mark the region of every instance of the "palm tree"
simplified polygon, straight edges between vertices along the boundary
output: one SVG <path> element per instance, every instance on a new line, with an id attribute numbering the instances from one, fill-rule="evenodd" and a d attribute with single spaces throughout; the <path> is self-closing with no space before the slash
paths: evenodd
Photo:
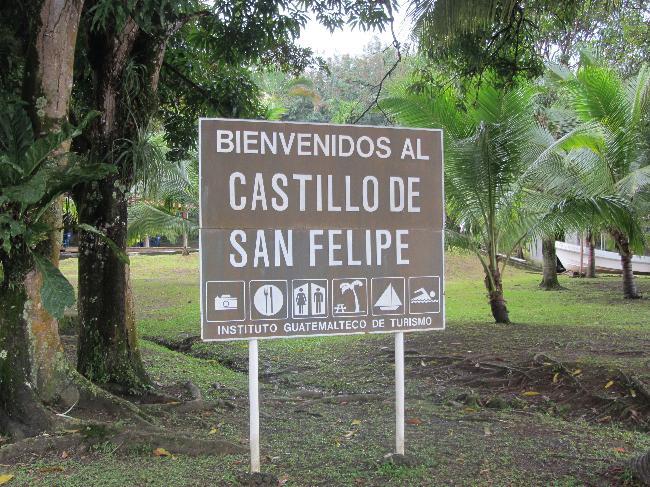
<path id="1" fill-rule="evenodd" d="M 447 230 L 449 243 L 474 251 L 485 273 L 485 283 L 493 317 L 497 323 L 510 323 L 503 291 L 502 274 L 507 258 L 500 266 L 499 253 L 510 254 L 527 234 L 527 218 L 522 210 L 521 191 L 518 182 L 529 162 L 539 151 L 531 145 L 532 133 L 536 126 L 533 116 L 534 91 L 527 86 L 506 90 L 498 90 L 487 81 L 461 99 L 450 90 L 440 91 L 425 89 L 419 93 L 405 92 L 400 96 L 381 101 L 381 108 L 390 113 L 402 124 L 407 126 L 444 128 L 445 141 L 445 185 L 447 213 L 461 228 L 460 232 Z"/>
<path id="2" fill-rule="evenodd" d="M 355 308 L 354 312 L 356 313 L 360 311 L 360 305 L 357 293 L 355 288 L 364 285 L 360 280 L 355 280 L 349 283 L 345 282 L 340 284 L 340 289 L 342 293 L 348 292 L 348 291 L 352 292 L 354 298 L 355 304 Z"/>
<path id="3" fill-rule="evenodd" d="M 154 191 L 148 191 L 145 197 L 140 197 L 131 202 L 129 209 L 129 217 L 128 234 L 130 240 L 139 239 L 147 235 L 162 235 L 173 241 L 181 235 L 184 254 L 188 254 L 188 239 L 198 233 L 198 210 L 199 206 L 198 177 L 198 163 L 195 157 L 173 165 L 161 174 Z"/>
<path id="4" fill-rule="evenodd" d="M 640 228 L 641 218 L 647 214 L 650 196 L 650 67 L 644 65 L 635 78 L 627 81 L 623 80 L 614 69 L 597 65 L 584 56 L 583 63 L 576 74 L 559 70 L 555 71 L 566 90 L 569 105 L 584 134 L 573 149 L 576 164 L 583 168 L 589 175 L 589 184 L 594 193 L 615 195 L 629 204 L 634 226 L 613 222 L 606 228 L 614 240 L 621 259 L 624 297 L 632 299 L 640 297 L 633 275 L 631 261 L 635 249 L 640 250 L 645 246 L 644 232 L 634 231 L 634 227 Z"/>

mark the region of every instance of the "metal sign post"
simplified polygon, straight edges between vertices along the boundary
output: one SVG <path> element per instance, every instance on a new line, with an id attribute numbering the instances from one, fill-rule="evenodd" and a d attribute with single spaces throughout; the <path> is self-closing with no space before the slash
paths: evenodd
<path id="1" fill-rule="evenodd" d="M 251 473 L 260 472 L 261 466 L 260 462 L 259 425 L 259 387 L 258 380 L 259 376 L 258 363 L 258 339 L 251 339 L 249 342 L 249 412 L 250 434 L 250 449 Z"/>
<path id="2" fill-rule="evenodd" d="M 405 453 L 405 386 L 404 363 L 404 335 L 402 331 L 395 333 L 395 386 L 396 394 L 395 398 L 396 408 L 396 453 L 402 455 Z"/>
<path id="3" fill-rule="evenodd" d="M 442 134 L 441 130 L 219 119 L 213 118 L 199 121 L 201 336 L 204 341 L 249 340 L 249 376 L 251 472 L 260 472 L 259 391 L 258 339 L 377 333 L 395 333 L 395 372 L 396 454 L 404 454 L 405 414 L 404 359 L 404 332 L 444 330 L 444 200 Z"/>

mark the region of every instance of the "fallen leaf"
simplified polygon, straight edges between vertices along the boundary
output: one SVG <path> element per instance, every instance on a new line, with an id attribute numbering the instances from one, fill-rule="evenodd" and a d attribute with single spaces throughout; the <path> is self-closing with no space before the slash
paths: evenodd
<path id="1" fill-rule="evenodd" d="M 607 415 L 597 420 L 598 423 L 605 423 L 611 421 L 612 419 L 611 415 Z"/>
<path id="2" fill-rule="evenodd" d="M 173 455 L 165 449 L 163 448 L 157 448 L 153 450 L 153 454 L 154 456 L 163 457 L 170 457 Z"/>
<path id="3" fill-rule="evenodd" d="M 218 428 L 212 428 L 209 432 L 210 436 L 211 435 L 218 433 Z"/>
<path id="4" fill-rule="evenodd" d="M 573 371 L 572 374 L 574 376 L 580 375 L 582 373 L 582 369 L 577 369 Z"/>
<path id="5" fill-rule="evenodd" d="M 67 451 L 63 451 L 61 454 L 61 458 L 63 459 L 67 459 L 69 457 L 69 453 Z"/>
<path id="6" fill-rule="evenodd" d="M 552 383 L 557 383 L 559 378 L 559 373 L 555 373 L 553 377 Z"/>
<path id="7" fill-rule="evenodd" d="M 289 478 L 289 476 L 285 474 L 278 479 L 278 484 L 279 486 L 283 486 L 288 482 Z"/>
<path id="8" fill-rule="evenodd" d="M 489 436 L 493 434 L 489 426 L 487 425 L 485 426 L 484 427 L 484 434 L 485 436 Z"/>
<path id="9" fill-rule="evenodd" d="M 522 393 L 523 396 L 536 396 L 540 395 L 540 393 L 535 391 L 527 391 Z"/>
<path id="10" fill-rule="evenodd" d="M 358 419 L 355 419 L 351 421 L 351 424 L 354 425 L 361 425 L 362 421 Z"/>
<path id="11" fill-rule="evenodd" d="M 406 423 L 412 425 L 420 425 L 424 422 L 422 420 L 416 417 L 412 417 L 414 418 L 410 418 L 406 419 Z"/>
<path id="12" fill-rule="evenodd" d="M 14 478 L 14 475 L 10 474 L 3 474 L 5 475 L 0 475 L 0 485 L 6 484 L 7 483 Z"/>
<path id="13" fill-rule="evenodd" d="M 607 389 L 613 386 L 615 382 L 612 380 L 611 380 L 603 387 L 606 389 Z"/>
<path id="14" fill-rule="evenodd" d="M 345 437 L 343 438 L 349 439 L 353 437 L 353 436 L 357 434 L 357 431 L 352 430 L 347 432 L 343 436 Z"/>
<path id="15" fill-rule="evenodd" d="M 632 398 L 636 398 L 637 397 L 636 392 L 634 389 L 630 389 L 630 394 Z"/>
<path id="16" fill-rule="evenodd" d="M 615 452 L 622 453 L 626 453 L 627 450 L 625 448 L 621 447 L 617 447 L 613 449 Z"/>

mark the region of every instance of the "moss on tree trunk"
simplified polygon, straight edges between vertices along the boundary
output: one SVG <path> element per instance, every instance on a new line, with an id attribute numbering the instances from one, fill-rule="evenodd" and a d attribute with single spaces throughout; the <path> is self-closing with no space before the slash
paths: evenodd
<path id="1" fill-rule="evenodd" d="M 45 410 L 36 394 L 34 364 L 31 354 L 32 349 L 29 316 L 31 316 L 30 309 L 34 304 L 29 298 L 26 288 L 26 278 L 33 270 L 33 264 L 25 249 L 23 253 L 15 252 L 10 259 L 3 260 L 3 283 L 0 287 L 0 430 L 16 438 L 37 434 L 49 428 L 51 424 L 51 415 Z"/>
<path id="2" fill-rule="evenodd" d="M 78 371 L 89 379 L 100 384 L 114 384 L 130 389 L 140 389 L 149 382 L 142 362 L 138 343 L 128 265 L 124 263 L 106 243 L 93 233 L 81 232 L 79 247 L 79 288 L 78 303 L 79 325 L 78 352 Z M 98 185 L 89 185 L 85 193 L 79 200 L 78 210 L 80 222 L 92 224 L 105 233 L 121 249 L 126 249 L 127 225 L 127 203 L 124 189 L 117 178 L 113 178 Z"/>
<path id="3" fill-rule="evenodd" d="M 40 7 L 39 24 L 27 54 L 27 61 L 29 68 L 26 72 L 23 88 L 23 96 L 28 105 L 35 134 L 39 137 L 59 130 L 67 119 L 72 86 L 76 39 L 84 0 L 44 0 Z M 33 362 L 34 386 L 39 397 L 46 402 L 54 402 L 67 384 L 68 363 L 65 358 L 59 335 L 58 321 L 42 308 L 40 292 L 43 277 L 33 269 L 26 277 L 25 290 L 31 305 L 27 310 Z M 49 241 L 40 244 L 39 253 L 48 256 L 54 265 L 58 265 L 62 234 L 62 203 L 58 198 L 49 207 L 43 221 L 51 227 Z M 67 164 L 67 158 L 63 156 L 69 151 L 70 141 L 65 141 L 54 154 L 58 164 Z"/>

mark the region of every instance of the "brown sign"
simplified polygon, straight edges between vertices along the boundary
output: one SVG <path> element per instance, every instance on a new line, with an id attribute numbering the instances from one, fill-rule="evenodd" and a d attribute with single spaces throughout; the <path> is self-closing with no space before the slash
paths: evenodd
<path id="1" fill-rule="evenodd" d="M 444 328 L 443 253 L 444 208 L 443 204 L 442 131 L 436 130 L 215 119 L 200 119 L 200 222 L 202 339 L 216 340 L 429 330 Z"/>

